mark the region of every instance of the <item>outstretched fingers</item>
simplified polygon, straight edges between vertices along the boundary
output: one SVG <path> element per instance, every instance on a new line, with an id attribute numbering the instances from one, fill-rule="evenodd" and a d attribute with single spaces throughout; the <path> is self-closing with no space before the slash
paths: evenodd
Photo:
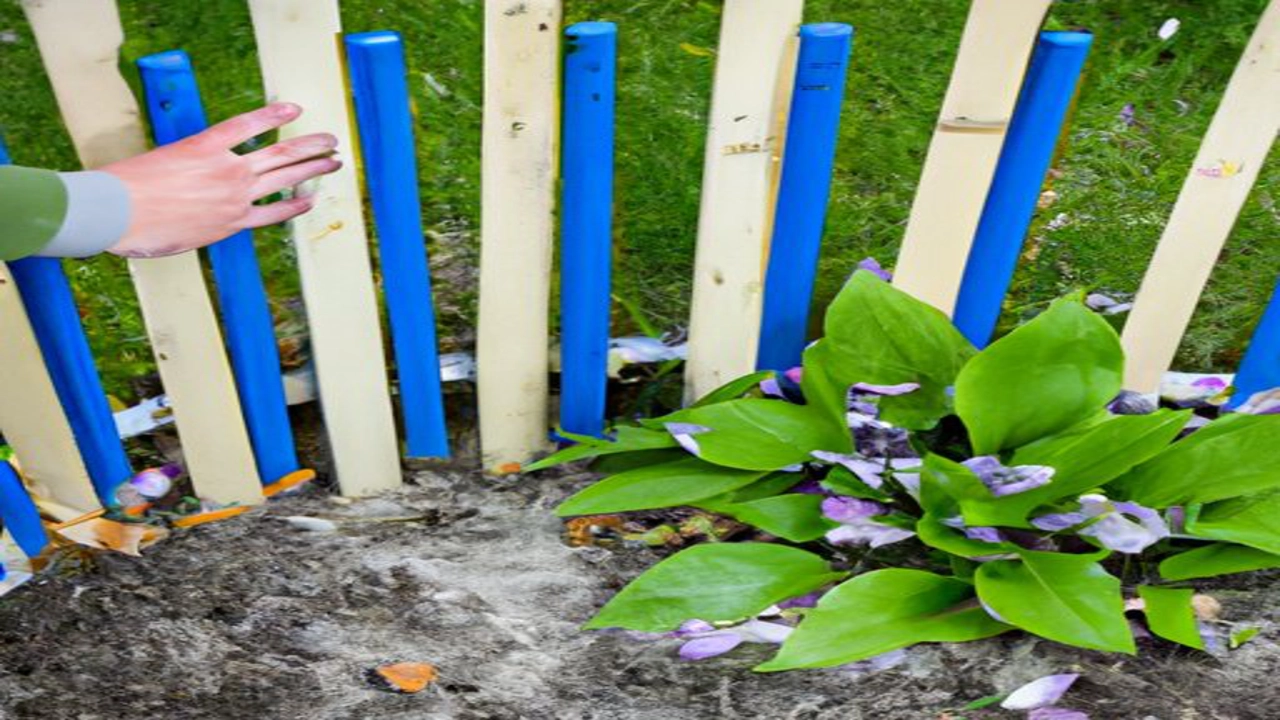
<path id="1" fill-rule="evenodd" d="M 243 225 L 249 229 L 282 223 L 292 219 L 310 210 L 314 204 L 314 196 L 300 196 L 264 205 L 253 206 L 244 219 Z"/>
<path id="2" fill-rule="evenodd" d="M 277 102 L 256 110 L 236 116 L 214 125 L 191 138 L 192 142 L 222 150 L 229 150 L 257 136 L 276 129 L 298 118 L 302 112 L 302 108 L 293 103 Z"/>
<path id="3" fill-rule="evenodd" d="M 262 174 L 313 158 L 330 154 L 335 151 L 338 141 L 336 137 L 327 133 L 316 133 L 286 140 L 245 155 L 244 159 L 255 174 Z"/>
<path id="4" fill-rule="evenodd" d="M 259 199 L 288 188 L 294 187 L 321 175 L 333 172 L 342 166 L 341 160 L 331 157 L 321 157 L 286 166 L 261 175 L 254 185 L 251 193 L 253 198 Z"/>

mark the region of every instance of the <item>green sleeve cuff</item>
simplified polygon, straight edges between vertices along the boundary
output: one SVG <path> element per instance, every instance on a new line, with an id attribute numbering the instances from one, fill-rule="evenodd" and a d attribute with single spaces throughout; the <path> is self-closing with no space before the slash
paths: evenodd
<path id="1" fill-rule="evenodd" d="M 0 260 L 9 261 L 35 254 L 47 245 L 58 233 L 66 217 L 68 203 L 66 186 L 55 171 L 14 166 L 0 166 Z"/>

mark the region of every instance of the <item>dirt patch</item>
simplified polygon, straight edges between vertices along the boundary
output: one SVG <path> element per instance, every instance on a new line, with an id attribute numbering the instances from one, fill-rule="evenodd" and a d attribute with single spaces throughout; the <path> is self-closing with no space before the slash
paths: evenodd
<path id="1" fill-rule="evenodd" d="M 916 647 L 898 667 L 860 676 L 844 669 L 758 675 L 749 668 L 769 651 L 756 645 L 696 665 L 676 659 L 672 642 L 640 643 L 616 634 L 580 632 L 577 628 L 617 587 L 659 558 L 654 550 L 566 546 L 550 508 L 589 477 L 497 481 L 462 472 L 418 472 L 401 492 L 350 504 L 319 496 L 285 499 L 237 519 L 177 534 L 139 559 L 110 554 L 82 567 L 72 563 L 0 600 L 0 719 L 254 718 L 323 720 L 516 718 L 678 720 L 748 718 L 815 720 L 1020 717 L 999 711 L 954 712 L 967 703 L 1053 671 L 1084 673 L 1064 703 L 1104 720 L 1258 720 L 1280 717 L 1275 597 L 1280 588 L 1275 576 L 1260 576 L 1249 586 L 1218 590 L 1226 619 L 1261 625 L 1261 635 L 1222 658 L 1148 644 L 1139 658 L 1072 650 L 1017 634 L 969 645 Z M 418 695 L 394 695 L 369 685 L 365 673 L 377 664 L 421 660 L 439 666 L 440 682 Z M 337 524 L 336 530 L 304 531 L 283 519 L 290 516 L 324 517 Z"/>

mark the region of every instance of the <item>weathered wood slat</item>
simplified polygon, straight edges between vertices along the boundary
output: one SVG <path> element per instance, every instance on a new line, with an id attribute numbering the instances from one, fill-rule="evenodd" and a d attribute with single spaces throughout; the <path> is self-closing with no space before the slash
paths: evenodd
<path id="1" fill-rule="evenodd" d="M 95 510 L 100 506 L 71 430 L 44 363 L 42 354 L 29 322 L 15 282 L 6 265 L 0 262 L 0 368 L 4 368 L 5 380 L 0 392 L 0 432 L 16 452 L 24 474 L 52 499 L 83 512 Z"/>
<path id="2" fill-rule="evenodd" d="M 1146 393 L 1157 391 L 1163 373 L 1170 367 L 1202 292 L 1226 240 L 1252 188 L 1280 127 L 1280 2 L 1273 0 L 1264 12 L 1234 72 L 1183 185 L 1124 328 L 1122 340 L 1127 356 L 1125 388 Z"/>
<path id="3" fill-rule="evenodd" d="M 727 0 L 723 11 L 704 165 L 685 382 L 686 400 L 696 400 L 727 381 L 754 371 L 763 303 L 763 286 L 791 85 L 793 81 L 797 30 L 802 17 L 803 0 Z"/>
<path id="4" fill-rule="evenodd" d="M 129 265 L 166 392 L 170 398 L 182 441 L 187 468 L 201 497 L 220 503 L 256 503 L 262 500 L 255 464 L 220 334 L 196 252 L 164 258 L 130 261 Z M 25 0 L 24 6 L 71 139 L 84 166 L 91 169 L 147 150 L 137 103 L 118 71 L 118 57 L 124 34 L 114 0 Z"/>
<path id="5" fill-rule="evenodd" d="M 401 485 L 398 443 L 388 384 L 383 342 L 356 166 L 357 146 L 354 140 L 339 49 L 341 27 L 337 0 L 249 0 L 267 98 L 293 102 L 305 108 L 302 117 L 281 130 L 280 140 L 321 131 L 338 136 L 340 152 L 349 159 L 341 170 L 312 182 L 302 190 L 316 196 L 315 209 L 291 222 L 325 422 L 340 487 L 345 495 L 366 495 Z"/>
<path id="6" fill-rule="evenodd" d="M 950 81 L 911 210 L 903 243 L 894 270 L 894 285 L 950 314 L 957 298 L 965 266 L 986 199 L 1031 52 L 1051 0 L 973 0 Z"/>
<path id="7" fill-rule="evenodd" d="M 560 0 L 486 0 L 482 163 L 481 252 L 477 362 L 481 444 L 485 467 L 503 473 L 548 447 L 549 308 L 559 127 L 559 87 L 562 8 Z"/>

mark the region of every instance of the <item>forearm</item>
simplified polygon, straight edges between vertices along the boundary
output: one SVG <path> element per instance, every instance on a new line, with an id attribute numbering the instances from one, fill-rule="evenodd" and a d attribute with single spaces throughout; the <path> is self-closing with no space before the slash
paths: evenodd
<path id="1" fill-rule="evenodd" d="M 0 260 L 9 261 L 33 255 L 51 257 L 85 257 L 99 253 L 115 245 L 125 233 L 130 220 L 130 203 L 128 190 L 118 178 L 103 172 L 56 173 L 52 171 L 3 165 L 0 169 Z"/>

